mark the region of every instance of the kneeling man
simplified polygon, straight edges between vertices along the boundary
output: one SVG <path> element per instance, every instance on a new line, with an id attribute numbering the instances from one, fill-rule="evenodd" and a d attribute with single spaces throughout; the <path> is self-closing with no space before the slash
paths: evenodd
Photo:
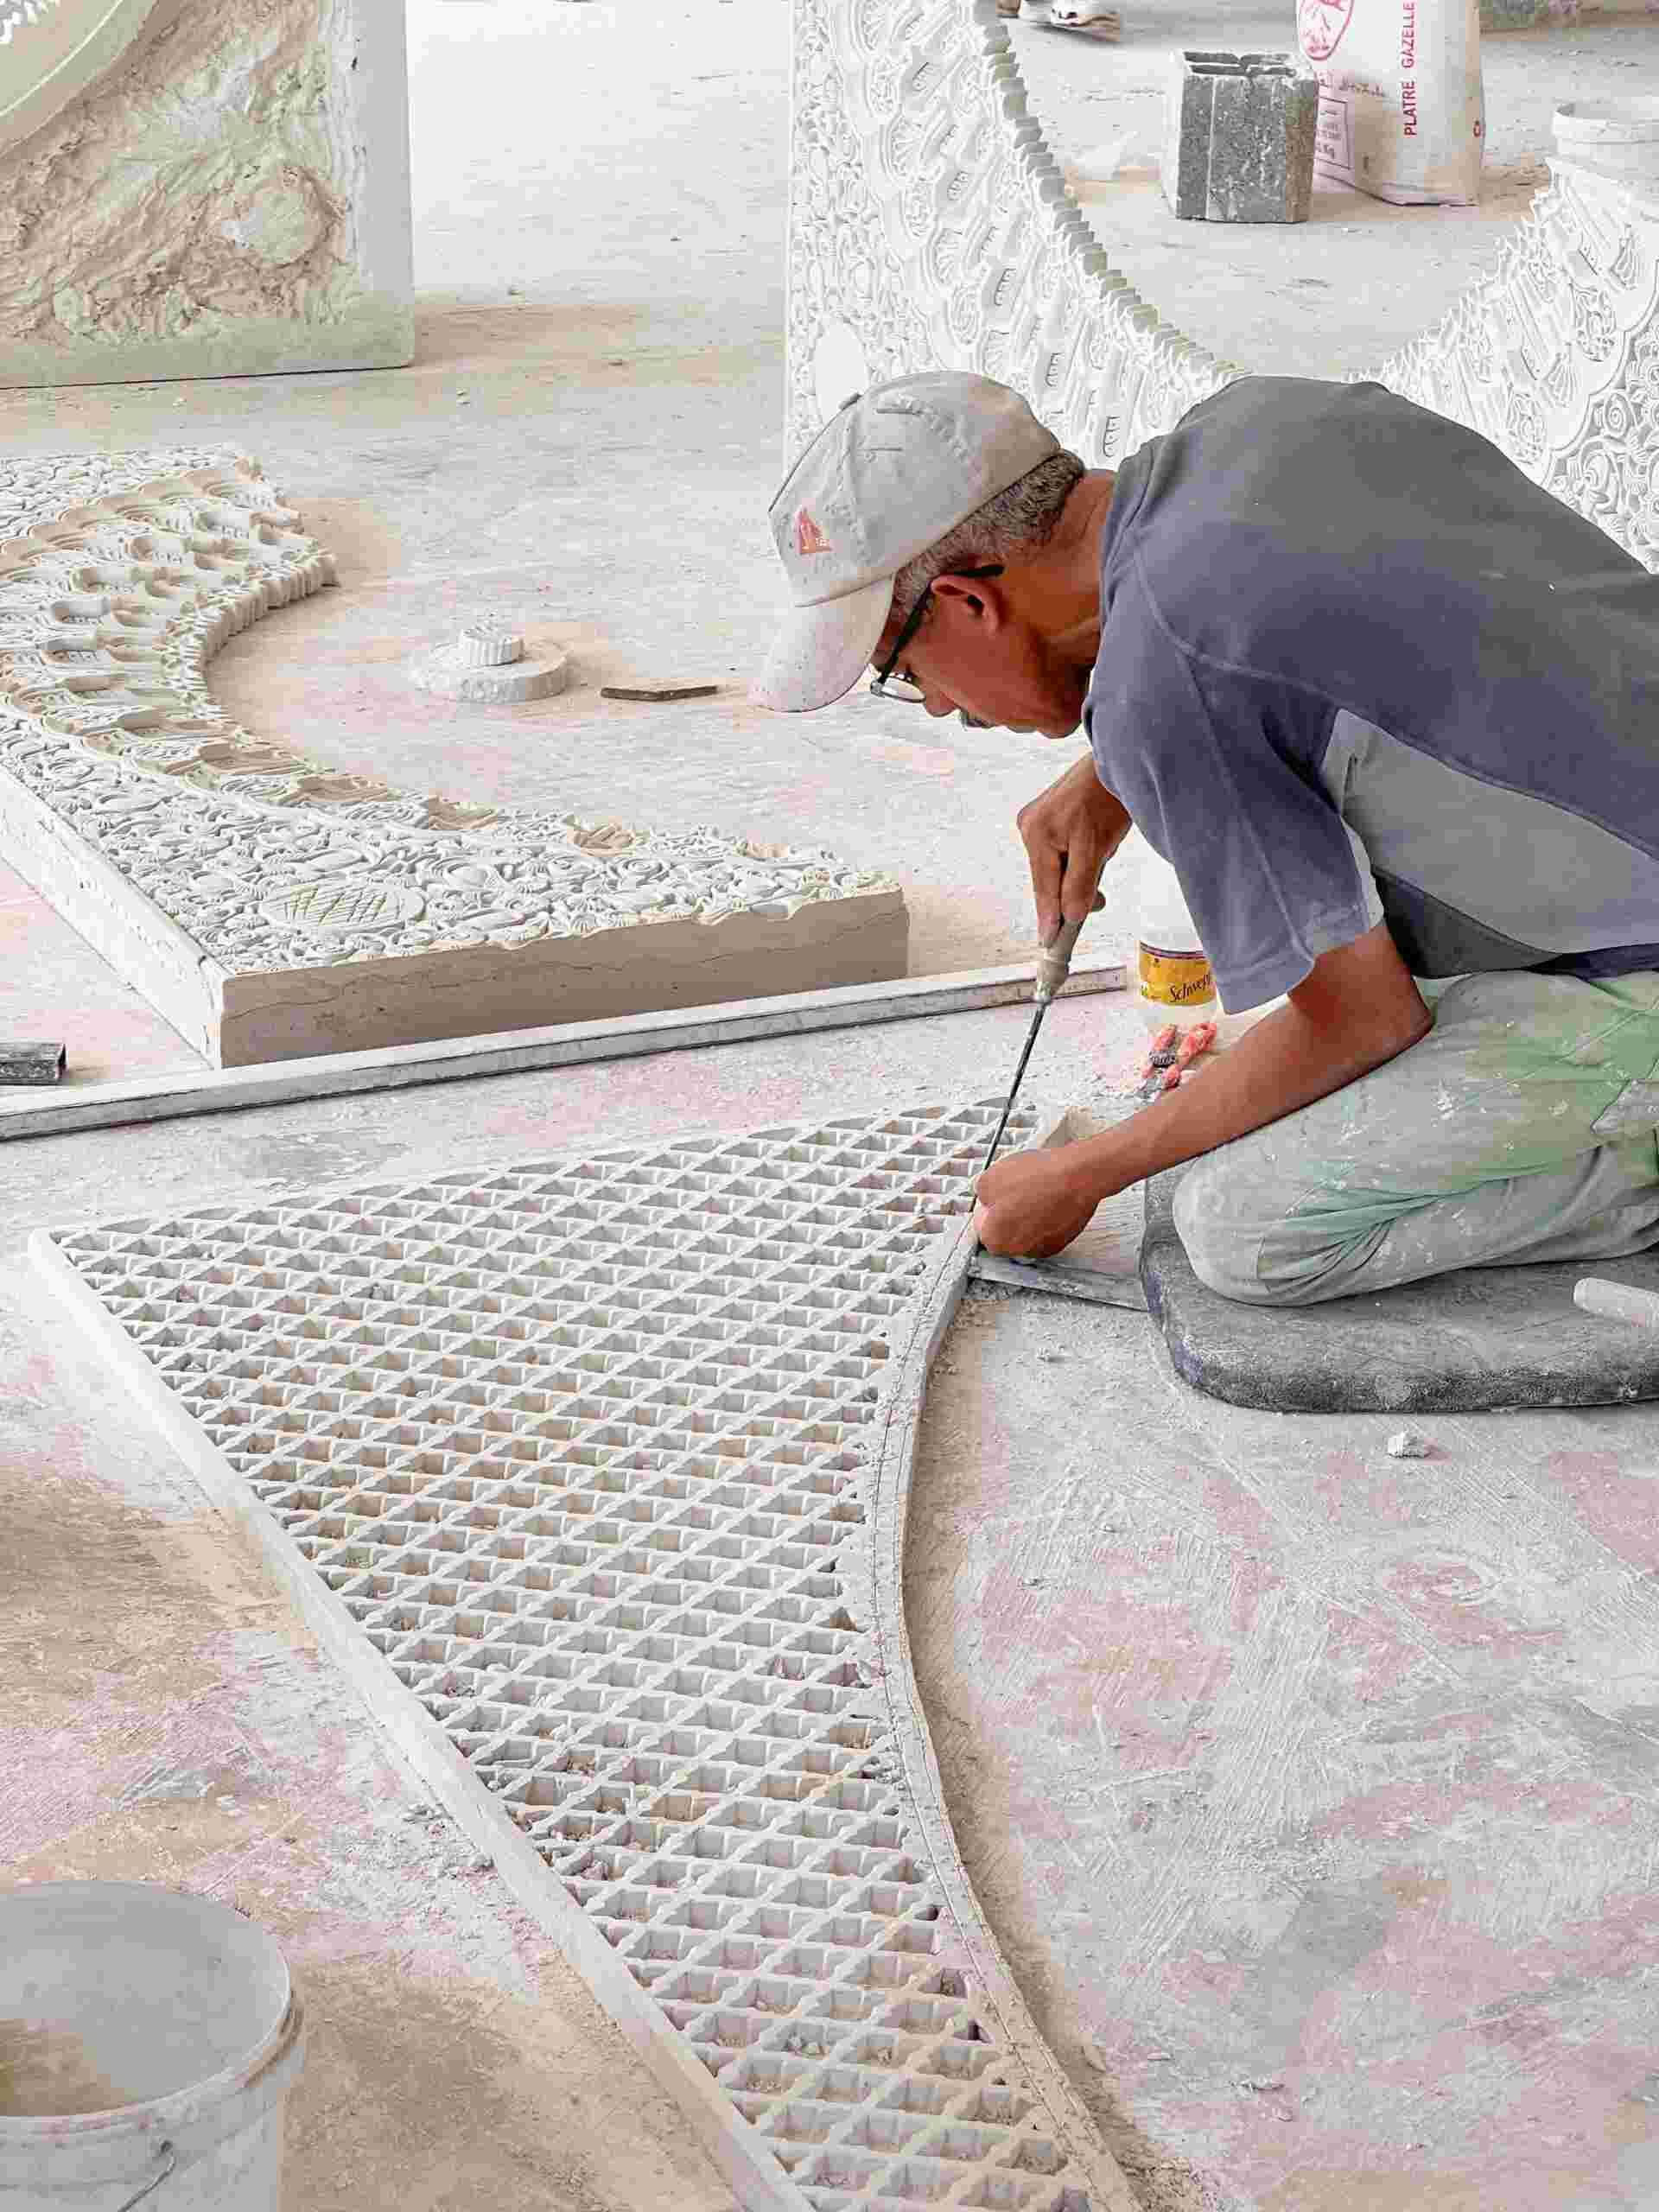
<path id="1" fill-rule="evenodd" d="M 847 403 L 801 456 L 771 512 L 794 606 L 753 696 L 781 711 L 824 707 L 874 665 L 875 690 L 984 725 L 1088 738 L 1090 752 L 1020 813 L 1042 938 L 1090 910 L 1102 870 L 1133 823 L 1175 869 L 1230 1013 L 1288 996 L 1218 1060 L 1100 1137 L 999 1161 L 979 1185 L 987 1248 L 1027 1257 L 1060 1252 L 1108 1195 L 1187 1160 L 1175 1220 L 1197 1274 L 1217 1292 L 1260 1304 L 1302 1305 L 1481 1264 L 1622 1256 L 1659 1238 L 1659 580 L 1473 433 L 1372 385 L 1247 377 L 1206 399 L 1111 472 L 1085 470 L 1006 386 L 963 372 L 901 378 Z"/>

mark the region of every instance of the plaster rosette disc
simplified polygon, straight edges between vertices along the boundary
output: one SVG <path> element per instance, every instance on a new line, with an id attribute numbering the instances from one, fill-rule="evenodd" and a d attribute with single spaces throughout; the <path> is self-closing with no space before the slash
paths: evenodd
<path id="1" fill-rule="evenodd" d="M 451 643 L 411 662 L 407 671 L 411 681 L 424 690 L 477 703 L 499 704 L 516 703 L 556 694 L 566 688 L 570 677 L 567 657 L 555 650 L 545 650 L 534 658 L 527 657 L 524 638 L 505 623 L 486 616 L 467 625 Z"/>
<path id="2" fill-rule="evenodd" d="M 957 1856 L 912 1668 L 899 1584 L 912 1450 L 928 1362 L 959 1297 L 972 1249 L 971 1196 L 1000 1100 L 674 1141 L 37 1236 L 35 1255 L 80 1325 L 121 1364 L 218 1503 L 251 1524 L 317 1630 L 429 1787 L 578 1965 L 680 2103 L 745 2205 L 793 2212 L 1137 2212 L 1117 2168 L 1025 2008 Z M 1021 1113 L 1008 1141 L 1043 1139 Z"/>

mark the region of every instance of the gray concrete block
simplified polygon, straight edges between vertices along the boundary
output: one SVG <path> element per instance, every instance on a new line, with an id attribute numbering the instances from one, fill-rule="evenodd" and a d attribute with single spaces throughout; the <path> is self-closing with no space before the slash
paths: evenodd
<path id="1" fill-rule="evenodd" d="M 1306 221 L 1310 209 L 1319 86 L 1310 66 L 1297 54 L 1185 50 L 1176 54 L 1166 102 L 1166 131 L 1161 179 L 1165 197 L 1178 218 L 1255 223 Z"/>

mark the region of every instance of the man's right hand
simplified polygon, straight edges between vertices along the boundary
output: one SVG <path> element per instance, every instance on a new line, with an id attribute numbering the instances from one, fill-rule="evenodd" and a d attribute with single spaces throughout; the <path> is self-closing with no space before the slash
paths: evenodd
<path id="1" fill-rule="evenodd" d="M 1040 944 L 1048 944 L 1063 920 L 1081 920 L 1094 910 L 1100 874 L 1133 824 L 1121 803 L 1099 781 L 1092 756 L 1088 753 L 1018 813 L 1016 823 L 1028 856 Z"/>

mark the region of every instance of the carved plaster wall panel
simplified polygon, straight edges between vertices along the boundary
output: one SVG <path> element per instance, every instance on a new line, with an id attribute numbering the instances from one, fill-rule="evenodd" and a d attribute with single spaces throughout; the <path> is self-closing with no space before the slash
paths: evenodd
<path id="1" fill-rule="evenodd" d="M 404 364 L 413 357 L 406 61 L 403 10 L 372 0 L 0 0 L 0 245 L 8 273 L 0 307 L 0 385 L 35 385 Z"/>
<path id="2" fill-rule="evenodd" d="M 1378 372 L 1381 380 L 1414 400 L 1481 430 L 1538 481 L 1594 521 L 1649 568 L 1659 568 L 1659 200 L 1584 167 L 1556 161 L 1552 181 L 1503 251 L 1497 264 L 1433 331 L 1391 357 Z"/>
<path id="3" fill-rule="evenodd" d="M 0 468 L 0 840 L 7 856 L 214 1065 L 227 1065 L 885 979 L 905 972 L 907 924 L 902 895 L 891 880 L 848 868 L 826 850 L 742 843 L 712 829 L 671 833 L 401 792 L 236 727 L 212 698 L 204 671 L 217 646 L 264 613 L 331 584 L 334 565 L 248 461 L 220 453 L 192 450 L 14 462 Z"/>
<path id="4" fill-rule="evenodd" d="M 797 0 L 793 86 L 786 442 L 790 459 L 849 392 L 883 378 L 941 365 L 978 370 L 1020 388 L 1054 433 L 1092 466 L 1108 465 L 1176 420 L 1193 402 L 1244 372 L 1180 337 L 1112 268 L 1078 209 L 1028 107 L 1007 34 L 990 0 Z M 1556 161 L 1554 181 L 1505 245 L 1498 263 L 1437 327 L 1372 372 L 1395 390 L 1483 431 L 1539 481 L 1588 515 L 1650 566 L 1659 566 L 1659 181 L 1605 176 L 1584 162 Z"/>

